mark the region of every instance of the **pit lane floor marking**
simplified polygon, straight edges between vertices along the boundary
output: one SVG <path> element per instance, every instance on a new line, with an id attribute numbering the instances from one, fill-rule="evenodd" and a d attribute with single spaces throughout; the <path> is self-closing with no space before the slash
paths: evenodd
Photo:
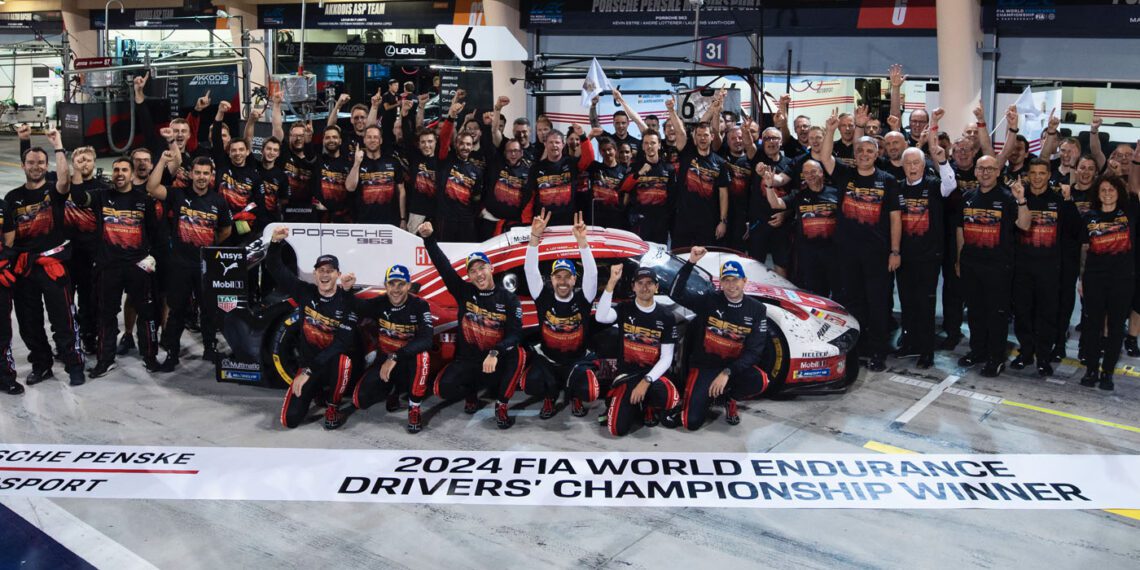
<path id="1" fill-rule="evenodd" d="M 1025 403 L 1008 400 L 1003 398 L 955 388 L 949 388 L 944 390 L 947 393 L 969 398 L 989 403 L 1009 406 L 1033 411 L 1082 422 L 1114 428 L 1136 433 L 1140 433 L 1140 427 L 1133 426 L 1079 415 Z M 906 377 L 898 375 L 892 375 L 889 380 L 898 383 L 929 389 L 933 390 L 939 386 L 931 382 Z M 896 426 L 894 422 L 891 427 L 901 427 L 902 423 Z"/>
<path id="2" fill-rule="evenodd" d="M 920 454 L 918 452 L 876 441 L 869 440 L 862 446 L 866 449 L 886 454 Z M 1140 510 L 1134 509 L 1104 509 L 1105 512 L 1132 519 L 1140 520 Z"/>
<path id="3" fill-rule="evenodd" d="M 71 552 L 98 568 L 158 569 L 135 553 L 48 499 L 35 498 L 4 497 L 0 503 L 42 531 Z"/>
<path id="4" fill-rule="evenodd" d="M 961 378 L 956 375 L 950 375 L 941 382 L 933 387 L 929 392 L 891 423 L 892 428 L 897 429 L 903 426 L 915 417 L 939 397 L 944 392 Z"/>

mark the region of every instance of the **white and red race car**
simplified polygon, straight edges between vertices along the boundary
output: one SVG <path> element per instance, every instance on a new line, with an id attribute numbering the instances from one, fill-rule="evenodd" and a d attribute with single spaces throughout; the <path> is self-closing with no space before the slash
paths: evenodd
<path id="1" fill-rule="evenodd" d="M 842 307 L 831 300 L 802 291 L 754 260 L 735 252 L 713 250 L 701 260 L 687 283 L 679 285 L 695 291 L 715 289 L 721 263 L 730 259 L 741 261 L 749 280 L 745 293 L 765 303 L 772 330 L 761 364 L 770 376 L 768 393 L 784 395 L 842 393 L 858 374 L 858 362 L 852 355 L 859 333 L 859 323 Z M 413 292 L 429 303 L 436 321 L 432 367 L 444 365 L 454 354 L 456 306 L 428 257 L 421 238 L 392 225 L 288 224 L 286 264 L 294 259 L 302 277 L 311 279 L 310 269 L 318 256 L 331 253 L 339 258 L 343 273 L 356 273 L 356 296 L 367 298 L 384 294 L 384 276 L 389 265 L 402 264 L 412 272 Z M 234 257 L 233 251 L 211 250 L 203 254 L 207 277 L 204 299 L 214 299 L 211 283 L 243 287 L 248 295 L 217 295 L 219 308 L 224 312 L 221 329 L 233 353 L 217 363 L 217 380 L 279 387 L 290 382 L 296 369 L 291 346 L 294 304 L 282 295 L 271 293 L 258 300 L 252 282 L 244 273 L 234 276 L 209 267 L 214 259 L 219 264 Z M 681 324 L 693 319 L 693 313 L 667 296 L 688 254 L 672 255 L 664 245 L 647 242 L 631 232 L 591 226 L 587 237 L 599 269 L 599 285 L 604 286 L 609 265 L 626 264 L 625 278 L 615 293 L 615 300 L 633 297 L 629 282 L 635 265 L 654 268 L 661 284 L 657 302 L 672 310 Z M 498 284 L 518 294 L 524 311 L 524 329 L 534 332 L 538 320 L 522 269 L 530 228 L 520 227 L 482 243 L 440 243 L 459 274 L 465 275 L 464 261 L 470 252 L 483 251 L 490 257 Z M 544 275 L 556 258 L 579 255 L 576 242 L 568 226 L 548 229 L 539 250 Z M 244 251 L 249 275 L 255 275 L 274 227 L 282 224 L 270 224 L 261 237 Z M 594 326 L 596 341 L 592 345 L 603 359 L 614 357 L 602 338 L 609 327 Z M 360 351 L 372 358 L 374 336 L 364 322 Z M 677 350 L 680 367 L 685 350 Z M 226 277 L 221 281 L 211 281 L 210 275 Z"/>

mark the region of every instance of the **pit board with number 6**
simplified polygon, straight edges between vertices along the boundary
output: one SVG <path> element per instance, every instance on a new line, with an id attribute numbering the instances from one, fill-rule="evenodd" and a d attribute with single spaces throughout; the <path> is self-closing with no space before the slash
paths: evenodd
<path id="1" fill-rule="evenodd" d="M 436 25 L 436 33 L 461 61 L 525 61 L 529 58 L 526 50 L 505 26 Z"/>

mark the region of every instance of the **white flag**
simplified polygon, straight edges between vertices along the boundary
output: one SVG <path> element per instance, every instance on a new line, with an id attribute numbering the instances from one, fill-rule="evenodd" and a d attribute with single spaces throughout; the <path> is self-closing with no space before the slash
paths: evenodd
<path id="1" fill-rule="evenodd" d="M 1020 133 L 1029 143 L 1028 152 L 1039 152 L 1041 145 L 1041 136 L 1047 125 L 1048 115 L 1036 102 L 1030 86 L 1026 87 L 1015 103 L 1020 121 Z"/>
<path id="2" fill-rule="evenodd" d="M 590 107 L 591 101 L 594 97 L 604 92 L 608 92 L 613 90 L 613 86 L 606 76 L 602 67 L 596 58 L 593 58 L 582 88 L 581 97 L 581 105 L 586 108 Z"/>

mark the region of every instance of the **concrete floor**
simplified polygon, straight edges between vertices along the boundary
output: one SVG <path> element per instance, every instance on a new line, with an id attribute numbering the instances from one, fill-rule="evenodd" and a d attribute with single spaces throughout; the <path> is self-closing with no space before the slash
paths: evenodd
<path id="1" fill-rule="evenodd" d="M 1136 539 L 1140 521 L 1102 511 L 945 511 L 572 508 L 185 501 L 56 499 L 28 505 L 7 497 L 0 504 L 43 512 L 42 527 L 53 513 L 82 529 L 89 542 L 127 567 L 192 568 L 302 568 L 330 562 L 343 567 L 589 567 L 593 568 L 730 567 L 823 568 L 849 567 L 1136 568 L 1140 563 Z M 947 375 L 961 375 L 956 388 L 1128 426 L 1140 426 L 1140 379 L 1119 374 L 1113 394 L 1078 386 L 1079 372 L 1070 364 L 1060 366 L 1055 381 L 1040 381 L 1034 375 L 1009 372 L 993 380 L 957 369 L 955 361 L 966 349 L 938 354 L 935 370 L 913 371 L 913 360 L 891 360 L 885 373 L 866 373 L 847 395 L 747 403 L 739 427 L 717 421 L 695 433 L 654 428 L 618 440 L 607 436 L 591 417 L 576 419 L 564 410 L 548 421 L 538 420 L 536 404 L 518 411 L 518 424 L 506 433 L 495 428 L 486 409 L 472 419 L 455 406 L 428 405 L 429 425 L 419 436 L 403 432 L 404 412 L 389 414 L 380 408 L 353 415 L 343 429 L 330 433 L 313 424 L 286 433 L 279 425 L 280 393 L 215 382 L 194 338 L 178 374 L 150 375 L 135 354 L 121 358 L 119 371 L 75 389 L 58 380 L 36 385 L 19 397 L 0 397 L 0 442 L 370 449 L 686 451 L 868 453 L 867 442 L 879 442 L 922 453 L 1007 453 L 1140 454 L 1140 433 L 946 393 L 902 427 L 891 428 L 894 421 Z M 18 169 L 0 163 L 0 184 L 9 188 L 21 183 Z M 14 347 L 21 378 L 30 371 L 22 344 Z M 8 140 L 0 140 L 0 157 L 11 156 Z M 1125 357 L 1121 365 L 1140 364 Z"/>

